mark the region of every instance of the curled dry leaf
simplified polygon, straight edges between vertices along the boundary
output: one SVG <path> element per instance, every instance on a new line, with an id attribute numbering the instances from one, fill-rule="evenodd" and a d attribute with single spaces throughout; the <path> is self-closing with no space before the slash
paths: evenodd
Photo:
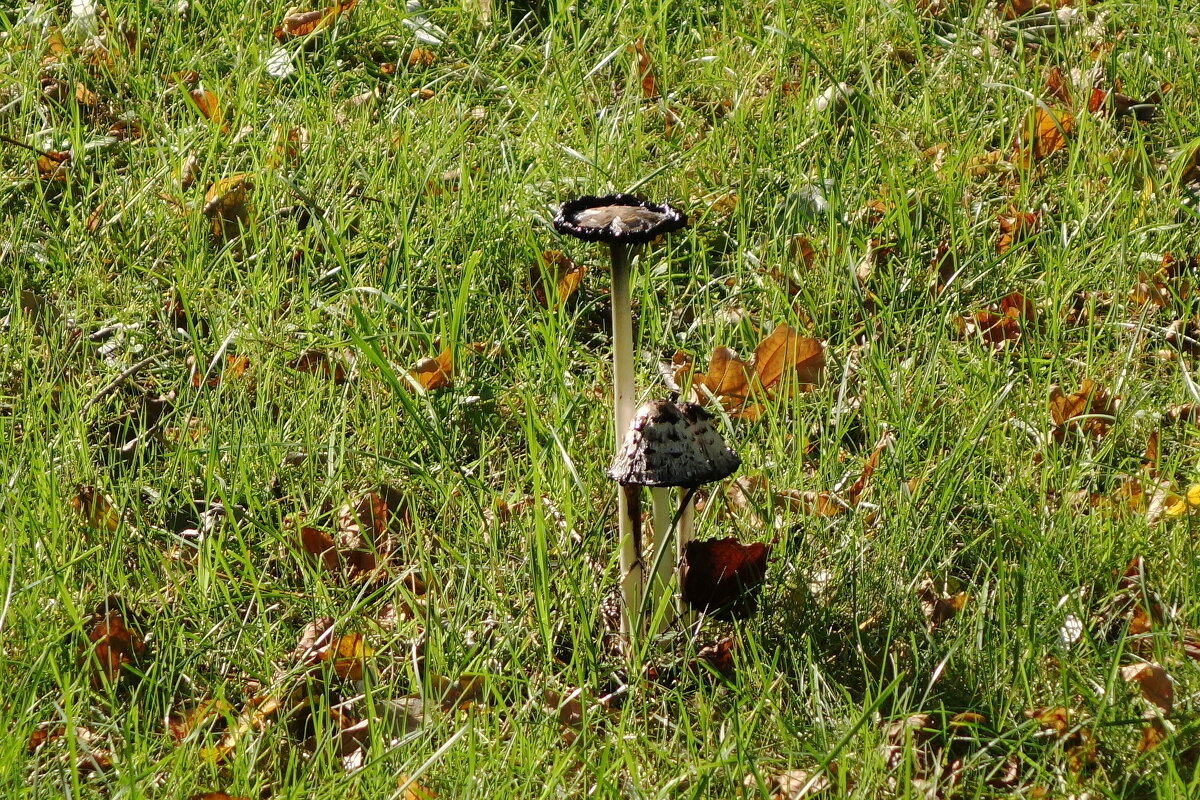
<path id="1" fill-rule="evenodd" d="M 146 655 L 146 646 L 140 634 L 127 626 L 127 616 L 122 610 L 123 605 L 119 598 L 111 597 L 100 604 L 90 618 L 91 626 L 87 634 L 88 648 L 85 657 L 92 667 L 91 684 L 96 688 L 118 682 L 128 667 L 139 668 Z"/>
<path id="2" fill-rule="evenodd" d="M 690 606 L 717 619 L 746 619 L 757 609 L 757 597 L 766 574 L 767 562 L 773 545 L 766 543 L 741 544 L 735 536 L 722 539 L 705 541 L 691 541 L 686 546 L 681 574 L 683 598 Z"/>
<path id="3" fill-rule="evenodd" d="M 194 388 L 200 388 L 203 384 L 213 389 L 227 380 L 240 378 L 244 376 L 249 365 L 249 359 L 245 356 L 226 354 L 224 368 L 212 373 L 207 372 L 208 363 L 199 361 L 193 356 L 189 356 L 186 361 L 190 371 L 189 383 Z"/>
<path id="4" fill-rule="evenodd" d="M 1120 671 L 1121 678 L 1128 683 L 1136 683 L 1143 698 L 1158 709 L 1165 716 L 1171 715 L 1173 708 L 1173 685 L 1165 670 L 1157 664 L 1141 662 L 1122 666 Z"/>
<path id="5" fill-rule="evenodd" d="M 331 356 L 327 351 L 316 348 L 309 348 L 300 352 L 298 356 L 287 363 L 290 368 L 297 371 L 310 374 L 330 380 L 334 385 L 340 385 L 346 382 L 346 369 L 341 361 Z"/>
<path id="6" fill-rule="evenodd" d="M 187 95 L 198 112 L 205 118 L 220 128 L 222 132 L 228 132 L 229 127 L 224 121 L 224 114 L 216 94 L 204 88 L 197 88 L 188 91 Z"/>
<path id="7" fill-rule="evenodd" d="M 542 251 L 540 258 L 541 264 L 532 268 L 529 275 L 529 281 L 535 300 L 544 307 L 551 308 L 565 304 L 578 290 L 587 271 L 587 267 L 575 263 L 558 250 Z"/>
<path id="8" fill-rule="evenodd" d="M 1130 116 L 1141 122 L 1149 122 L 1153 120 L 1165 94 L 1172 88 L 1170 84 L 1162 84 L 1160 88 L 1141 100 L 1120 93 L 1120 85 L 1118 81 L 1111 90 L 1102 88 L 1098 85 L 1094 86 L 1089 97 L 1088 112 L 1098 116 L 1112 116 L 1118 118 Z"/>
<path id="9" fill-rule="evenodd" d="M 115 508 L 111 499 L 103 491 L 91 486 L 81 485 L 76 487 L 75 493 L 70 500 L 70 504 L 75 512 L 83 518 L 90 527 L 99 530 L 115 531 L 120 521 L 120 516 Z"/>
<path id="10" fill-rule="evenodd" d="M 66 182 L 68 170 L 72 158 L 70 151 L 52 151 L 43 152 L 36 160 L 36 169 L 39 180 L 50 182 Z"/>
<path id="11" fill-rule="evenodd" d="M 933 579 L 927 576 L 917 587 L 917 595 L 924 615 L 931 631 L 962 611 L 971 598 L 970 592 L 958 589 L 957 582 L 951 579 L 946 581 L 940 586 L 936 585 Z"/>
<path id="12" fill-rule="evenodd" d="M 332 27 L 342 14 L 347 13 L 355 7 L 357 0 L 345 0 L 323 9 L 305 11 L 294 7 L 287 10 L 280 24 L 273 32 L 274 38 L 281 43 L 295 38 L 311 36 L 323 32 Z"/>
<path id="13" fill-rule="evenodd" d="M 998 217 L 999 229 L 999 237 L 997 241 L 997 252 L 1001 254 L 1005 253 L 1015 245 L 1027 240 L 1036 235 L 1040 229 L 1042 211 L 1022 212 L 1012 209 Z"/>
<path id="14" fill-rule="evenodd" d="M 215 724 L 234 716 L 234 709 L 227 701 L 219 699 L 209 699 L 198 702 L 190 707 L 173 710 L 166 719 L 167 732 L 175 742 L 181 742 L 201 728 Z"/>
<path id="15" fill-rule="evenodd" d="M 1053 385 L 1050 390 L 1049 411 L 1053 426 L 1052 435 L 1056 441 L 1063 441 L 1068 432 L 1077 432 L 1092 438 L 1103 438 L 1109 431 L 1115 419 L 1118 403 L 1108 390 L 1086 378 L 1082 383 L 1080 390 L 1066 396 L 1058 385 Z"/>
<path id="16" fill-rule="evenodd" d="M 1014 146 L 1013 163 L 1027 167 L 1066 147 L 1067 138 L 1074 128 L 1074 119 L 1070 112 L 1052 109 L 1039 105 L 1027 116 Z"/>
<path id="17" fill-rule="evenodd" d="M 1079 774 L 1082 770 L 1095 762 L 1096 754 L 1096 746 L 1089 726 L 1076 722 L 1072 711 L 1065 707 L 1055 707 L 1030 709 L 1025 711 L 1025 717 L 1035 721 L 1041 732 L 1053 735 L 1067 758 L 1067 765 L 1072 774 Z"/>
<path id="18" fill-rule="evenodd" d="M 212 237 L 217 242 L 229 241 L 240 236 L 243 231 L 249 228 L 251 220 L 251 209 L 248 203 L 249 194 L 253 191 L 255 185 L 248 174 L 236 174 L 219 180 L 210 185 L 206 193 L 202 213 L 210 220 Z"/>
<path id="19" fill-rule="evenodd" d="M 656 84 L 652 62 L 645 48 L 643 38 L 640 37 L 627 47 L 626 52 L 635 56 L 634 67 L 634 76 L 640 87 L 643 98 L 649 100 L 658 98 L 660 93 Z"/>
<path id="20" fill-rule="evenodd" d="M 418 361 L 410 372 L 411 377 L 419 387 L 427 391 L 432 391 L 448 387 L 452 384 L 454 371 L 452 347 L 446 346 L 436 358 L 424 358 Z"/>
<path id="21" fill-rule="evenodd" d="M 770 800 L 802 800 L 818 796 L 833 786 L 828 774 L 821 772 L 811 772 L 801 769 L 791 769 L 769 777 L 765 782 Z M 753 774 L 745 776 L 743 786 L 750 792 L 757 792 L 759 788 L 759 778 Z"/>

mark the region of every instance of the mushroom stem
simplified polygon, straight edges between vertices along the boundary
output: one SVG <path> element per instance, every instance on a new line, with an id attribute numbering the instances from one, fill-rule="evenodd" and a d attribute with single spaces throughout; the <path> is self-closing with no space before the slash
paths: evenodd
<path id="1" fill-rule="evenodd" d="M 694 622 L 694 614 L 689 607 L 684 597 L 683 588 L 683 565 L 687 550 L 687 545 L 692 539 L 695 527 L 694 498 L 695 488 L 680 488 L 681 505 L 679 518 L 675 525 L 677 557 L 675 562 L 678 579 L 678 593 L 676 597 L 676 604 L 679 623 L 685 627 L 690 627 Z"/>
<path id="2" fill-rule="evenodd" d="M 620 448 L 634 413 L 635 386 L 634 377 L 634 353 L 630 282 L 631 271 L 629 245 L 621 241 L 610 244 L 612 279 L 611 305 L 612 309 L 614 387 L 614 419 L 616 450 Z M 622 599 L 622 633 L 631 636 L 634 629 L 633 616 L 641 607 L 643 580 L 641 558 L 641 514 L 639 486 L 618 488 L 618 501 L 620 564 L 620 588 Z"/>
<path id="3" fill-rule="evenodd" d="M 660 620 L 660 627 L 653 632 L 660 633 L 671 622 L 670 615 L 659 613 L 665 598 L 669 600 L 671 580 L 679 555 L 674 551 L 674 542 L 670 541 L 672 534 L 672 525 L 675 508 L 670 489 L 662 487 L 651 488 L 655 557 L 653 564 L 653 575 L 650 579 L 650 590 L 652 603 L 651 616 Z"/>

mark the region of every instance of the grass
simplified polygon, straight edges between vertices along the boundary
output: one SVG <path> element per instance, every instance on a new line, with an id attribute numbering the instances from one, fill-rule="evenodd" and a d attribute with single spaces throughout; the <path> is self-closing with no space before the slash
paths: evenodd
<path id="1" fill-rule="evenodd" d="M 311 42 L 284 42 L 296 72 L 280 80 L 265 71 L 283 10 L 265 3 L 113 2 L 90 39 L 62 5 L 0 6 L 0 133 L 38 150 L 70 152 L 64 181 L 38 175 L 34 151 L 0 144 L 0 306 L 11 309 L 0 337 L 0 644 L 0 785 L 10 797 L 186 797 L 215 789 L 246 797 L 626 797 L 774 797 L 787 769 L 827 776 L 850 797 L 1192 797 L 1198 792 L 1198 667 L 1183 644 L 1200 620 L 1200 589 L 1191 516 L 1148 519 L 1156 480 L 1181 492 L 1198 478 L 1196 428 L 1159 422 L 1168 407 L 1192 400 L 1190 354 L 1161 356 L 1170 322 L 1196 316 L 1189 275 L 1152 278 L 1163 254 L 1196 255 L 1196 217 L 1180 207 L 1197 138 L 1200 11 L 1188 5 L 1099 3 L 1029 25 L 993 5 L 808 2 L 496 4 L 488 24 L 475 3 L 429 4 L 428 17 L 446 33 L 430 64 L 408 63 L 415 41 L 397 4 L 361 3 Z M 643 396 L 665 395 L 655 363 L 682 348 L 702 365 L 718 344 L 747 355 L 779 323 L 827 342 L 827 380 L 813 390 L 771 400 L 761 419 L 725 421 L 747 475 L 768 477 L 772 492 L 845 489 L 886 430 L 893 437 L 856 508 L 823 518 L 756 493 L 757 515 L 735 508 L 726 485 L 710 494 L 697 536 L 777 541 L 757 617 L 646 645 L 633 672 L 603 649 L 599 607 L 616 584 L 615 491 L 604 475 L 611 448 L 605 254 L 553 233 L 552 210 L 571 195 L 632 190 L 686 209 L 691 226 L 642 254 L 633 280 Z M 342 509 L 380 486 L 391 487 L 390 575 L 354 581 L 303 552 L 298 527 L 350 536 Z M 1109 431 L 1050 438 L 1049 389 L 1075 392 L 1089 378 L 1121 398 Z M 1097 84 L 1141 99 L 1171 83 L 1151 122 L 1087 111 L 1090 78 L 1065 101 L 1044 88 L 1051 68 L 1095 70 Z M 1016 341 L 995 352 L 956 324 L 1018 290 L 1038 305 Z M 249 175 L 251 215 L 242 236 L 216 242 L 202 208 L 211 183 Z M 1036 103 L 1073 113 L 1065 146 L 1022 166 L 1012 149 Z M 554 248 L 590 270 L 568 302 L 547 309 L 529 290 L 529 273 Z M 1157 747 L 1138 748 L 1153 708 L 1121 669 L 1143 661 L 1162 666 L 1175 692 Z M 294 653 L 305 626 L 323 616 L 370 648 L 341 659 Z M 144 641 L 144 655 L 110 676 L 96 662 L 120 638 L 96 633 L 111 609 Z M 408 370 L 450 348 L 452 385 L 424 393 L 411 387 Z M 999 254 L 998 216 L 1042 210 L 1039 232 Z M 163 721 L 205 699 L 228 703 L 177 742 Z M 847 111 L 815 113 L 811 99 L 840 81 L 859 92 Z M 346 368 L 345 381 L 288 366 L 312 348 Z M 642 38 L 662 100 L 644 98 L 631 42 Z M 728 637 L 734 647 L 726 674 L 705 666 L 699 649 Z M 955 279 L 939 284 L 931 261 L 940 243 L 957 254 Z M 216 95 L 224 119 L 206 120 L 185 92 L 200 87 Z M 873 238 L 894 248 L 866 277 L 854 275 Z M 279 154 L 276 132 L 304 129 L 308 145 L 293 157 Z M 925 601 L 968 600 L 934 626 L 921 607 Z M 1162 307 L 1128 297 L 1140 282 L 1163 284 Z M 117 120 L 139 123 L 140 138 L 105 137 Z M 1160 430 L 1154 475 L 1142 460 L 1153 431 Z M 811 265 L 793 256 L 797 234 L 816 250 Z M 402 710 L 424 701 L 423 725 L 404 724 Z M 463 676 L 479 676 L 483 689 L 448 689 Z M 1120 577 L 1140 555 L 1145 576 Z"/>

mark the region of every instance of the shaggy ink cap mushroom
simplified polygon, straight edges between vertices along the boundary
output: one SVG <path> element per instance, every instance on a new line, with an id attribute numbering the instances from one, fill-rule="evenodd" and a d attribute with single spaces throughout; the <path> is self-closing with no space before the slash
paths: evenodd
<path id="1" fill-rule="evenodd" d="M 733 473 L 741 465 L 741 459 L 726 443 L 713 424 L 713 417 L 699 405 L 692 403 L 674 403 L 668 400 L 655 400 L 644 404 L 635 412 L 623 442 L 606 474 L 623 486 L 678 487 L 692 488 L 721 480 Z"/>
<path id="2" fill-rule="evenodd" d="M 586 241 L 612 244 L 644 244 L 661 235 L 681 229 L 687 224 L 686 214 L 667 204 L 654 204 L 639 199 L 632 195 L 619 193 L 603 196 L 585 196 L 563 203 L 554 219 L 554 226 L 559 233 Z"/>

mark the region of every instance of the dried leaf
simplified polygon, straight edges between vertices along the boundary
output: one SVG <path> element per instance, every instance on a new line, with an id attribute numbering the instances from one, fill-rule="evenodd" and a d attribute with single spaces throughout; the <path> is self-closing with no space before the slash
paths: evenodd
<path id="1" fill-rule="evenodd" d="M 280 25 L 274 30 L 273 35 L 277 41 L 282 42 L 295 38 L 309 36 L 323 32 L 332 27 L 341 15 L 350 11 L 356 6 L 358 0 L 343 0 L 323 9 L 307 11 L 292 8 L 286 11 Z"/>
<path id="2" fill-rule="evenodd" d="M 1014 148 L 1013 162 L 1027 167 L 1066 147 L 1066 141 L 1074 126 L 1073 116 L 1067 111 L 1050 109 L 1039 105 L 1026 119 Z"/>
<path id="3" fill-rule="evenodd" d="M 39 155 L 36 161 L 36 168 L 39 179 L 52 182 L 65 182 L 69 165 L 71 161 L 71 151 L 55 151 L 51 150 Z"/>
<path id="4" fill-rule="evenodd" d="M 757 609 L 757 597 L 766 574 L 767 563 L 772 545 L 761 543 L 742 545 L 735 536 L 722 539 L 705 541 L 691 541 L 686 546 L 681 576 L 683 597 L 692 608 L 709 614 L 716 619 L 746 619 Z"/>
<path id="5" fill-rule="evenodd" d="M 243 230 L 250 228 L 251 210 L 247 203 L 249 194 L 254 188 L 253 182 L 248 174 L 236 174 L 214 182 L 207 190 L 202 212 L 211 222 L 211 230 L 214 240 L 220 242 L 229 241 L 240 236 Z"/>
<path id="6" fill-rule="evenodd" d="M 544 307 L 551 308 L 565 304 L 579 288 L 587 271 L 587 267 L 574 263 L 560 251 L 548 250 L 541 253 L 541 265 L 531 268 L 529 278 L 535 300 Z"/>
<path id="7" fill-rule="evenodd" d="M 1085 378 L 1079 391 L 1066 396 L 1057 384 L 1050 388 L 1049 411 L 1054 427 L 1053 434 L 1058 441 L 1063 441 L 1067 432 L 1076 431 L 1093 438 L 1102 438 L 1108 433 L 1115 419 L 1117 403 L 1108 390 Z"/>
<path id="8" fill-rule="evenodd" d="M 1041 217 L 1041 211 L 1031 212 L 1020 212 L 1011 210 L 998 218 L 1000 235 L 997 242 L 997 252 L 1001 254 L 1005 253 L 1015 245 L 1036 235 L 1040 229 Z"/>
<path id="9" fill-rule="evenodd" d="M 118 681 L 127 667 L 139 667 L 146 653 L 145 643 L 139 633 L 127 627 L 125 615 L 120 608 L 120 599 L 110 598 L 101 604 L 92 616 L 94 623 L 86 636 L 91 647 L 88 654 L 93 669 L 91 681 L 93 687 L 98 688 Z"/>
<path id="10" fill-rule="evenodd" d="M 334 637 L 328 646 L 318 651 L 320 661 L 331 664 L 336 676 L 349 680 L 361 680 L 366 660 L 375 652 L 366 643 L 362 634 L 352 633 Z"/>
<path id="11" fill-rule="evenodd" d="M 230 704 L 224 700 L 218 699 L 207 699 L 199 702 L 189 708 L 172 711 L 166 720 L 168 732 L 174 741 L 181 742 L 194 732 L 202 727 L 234 715 L 234 710 Z"/>
<path id="12" fill-rule="evenodd" d="M 70 498 L 70 503 L 74 511 L 82 517 L 90 527 L 99 530 L 115 531 L 120 523 L 120 516 L 115 508 L 111 499 L 103 492 L 95 487 L 81 485 L 76 487 L 75 494 Z"/>
<path id="13" fill-rule="evenodd" d="M 969 601 L 971 596 L 969 592 L 963 591 L 954 591 L 948 586 L 937 587 L 931 577 L 925 577 L 917 588 L 917 594 L 923 612 L 931 631 L 960 613 Z"/>
<path id="14" fill-rule="evenodd" d="M 294 370 L 318 376 L 329 380 L 336 385 L 340 385 L 346 382 L 346 371 L 342 363 L 330 356 L 327 351 L 315 348 L 304 349 L 294 360 L 288 362 L 288 366 Z"/>
<path id="15" fill-rule="evenodd" d="M 651 60 L 644 46 L 644 39 L 640 37 L 625 49 L 636 57 L 634 74 L 640 85 L 643 99 L 657 99 L 660 94 L 656 84 Z"/>
<path id="16" fill-rule="evenodd" d="M 781 324 L 757 346 L 754 356 L 754 370 L 762 387 L 769 391 L 781 383 L 785 391 L 795 384 L 811 386 L 819 384 L 825 365 L 824 345 L 818 340 L 801 336 L 786 324 Z"/>
<path id="17" fill-rule="evenodd" d="M 428 391 L 436 390 L 448 387 L 452 384 L 453 377 L 452 348 L 447 345 L 436 358 L 423 358 L 416 363 L 410 374 L 420 387 Z"/>
<path id="18" fill-rule="evenodd" d="M 1165 716 L 1170 715 L 1173 709 L 1173 686 L 1169 677 L 1164 669 L 1156 664 L 1142 662 L 1123 666 L 1120 670 L 1121 678 L 1128 683 L 1137 683 L 1143 698 L 1153 705 Z"/>
<path id="19" fill-rule="evenodd" d="M 340 560 L 333 539 L 329 534 L 316 528 L 302 525 L 299 530 L 299 536 L 302 549 L 311 556 L 315 557 L 324 568 L 332 572 L 339 570 Z"/>
<path id="20" fill-rule="evenodd" d="M 189 91 L 188 96 L 201 115 L 225 132 L 229 130 L 228 126 L 224 121 L 224 115 L 217 96 L 207 89 L 197 88 Z"/>
<path id="21" fill-rule="evenodd" d="M 190 385 L 194 388 L 200 388 L 202 384 L 214 388 L 227 380 L 241 378 L 245 374 L 249 364 L 248 357 L 239 355 L 226 354 L 224 367 L 219 371 L 205 378 L 208 362 L 200 362 L 193 356 L 189 356 L 186 361 L 190 371 Z"/>

